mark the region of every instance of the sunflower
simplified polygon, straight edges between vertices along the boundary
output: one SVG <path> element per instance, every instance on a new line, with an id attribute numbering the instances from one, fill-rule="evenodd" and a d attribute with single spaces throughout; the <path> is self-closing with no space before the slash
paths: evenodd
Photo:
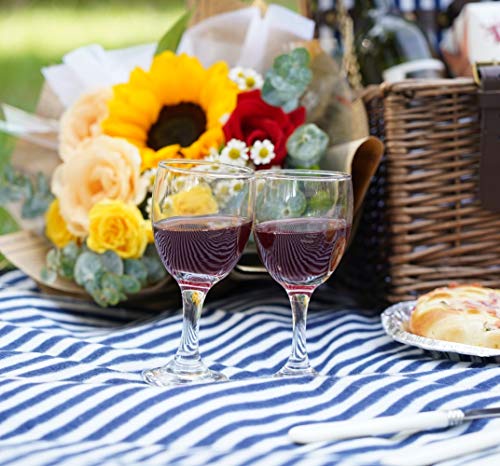
<path id="1" fill-rule="evenodd" d="M 218 148 L 224 141 L 222 126 L 222 119 L 233 110 L 236 104 L 237 87 L 228 77 L 229 70 L 225 62 L 218 62 L 206 70 L 197 59 L 184 54 L 178 56 L 168 51 L 155 57 L 148 73 L 140 68 L 133 70 L 127 83 L 116 85 L 113 89 L 113 96 L 108 102 L 108 116 L 102 123 L 102 130 L 107 135 L 126 139 L 140 149 L 142 158 L 142 170 L 153 168 L 163 159 L 177 158 L 200 159 L 206 156 L 212 148 Z"/>

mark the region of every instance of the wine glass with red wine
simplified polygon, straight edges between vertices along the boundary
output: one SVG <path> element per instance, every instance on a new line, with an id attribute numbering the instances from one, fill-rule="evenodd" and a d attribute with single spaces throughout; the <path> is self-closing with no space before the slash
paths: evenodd
<path id="1" fill-rule="evenodd" d="M 306 347 L 306 321 L 309 300 L 315 289 L 329 278 L 338 265 L 345 250 L 350 233 L 352 218 L 352 185 L 350 175 L 338 172 L 307 170 L 268 170 L 256 172 L 256 197 L 253 228 L 259 256 L 270 274 L 286 291 L 290 299 L 293 319 L 293 339 L 290 357 L 284 366 L 277 372 L 276 376 L 289 376 L 318 375 L 310 364 Z"/>
<path id="2" fill-rule="evenodd" d="M 182 160 L 170 160 L 159 163 L 152 198 L 152 215 L 155 243 L 160 257 L 167 270 L 177 282 L 181 290 L 183 303 L 183 324 L 180 345 L 174 358 L 164 367 L 143 371 L 143 379 L 151 385 L 164 386 L 204 381 L 222 381 L 227 379 L 223 374 L 210 370 L 201 359 L 199 348 L 199 321 L 205 296 L 213 285 L 227 276 L 239 260 L 250 235 L 252 222 L 254 172 L 250 169 L 208 161 Z"/>

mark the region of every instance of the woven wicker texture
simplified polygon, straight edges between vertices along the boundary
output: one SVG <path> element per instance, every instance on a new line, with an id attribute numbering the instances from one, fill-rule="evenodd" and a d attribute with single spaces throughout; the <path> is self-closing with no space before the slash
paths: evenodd
<path id="1" fill-rule="evenodd" d="M 358 232 L 350 253 L 350 263 L 345 266 L 352 271 L 357 269 L 359 278 L 368 276 L 371 289 L 360 288 L 361 292 L 370 293 L 373 298 L 382 296 L 391 302 L 413 299 L 416 295 L 453 282 L 472 282 L 500 288 L 500 215 L 482 209 L 478 197 L 480 152 L 479 147 L 480 128 L 476 86 L 469 80 L 456 79 L 433 81 L 407 81 L 383 86 L 367 94 L 366 101 L 373 133 L 382 138 L 386 145 L 386 156 L 372 185 Z"/>

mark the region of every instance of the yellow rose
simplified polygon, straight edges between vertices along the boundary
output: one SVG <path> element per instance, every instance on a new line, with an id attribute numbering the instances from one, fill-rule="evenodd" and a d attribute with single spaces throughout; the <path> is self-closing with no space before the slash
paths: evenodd
<path id="1" fill-rule="evenodd" d="M 60 213 L 59 202 L 56 198 L 50 205 L 45 215 L 46 227 L 45 232 L 47 237 L 53 244 L 59 248 L 66 246 L 70 242 L 76 240 L 76 237 L 68 231 L 66 223 Z"/>
<path id="2" fill-rule="evenodd" d="M 149 221 L 147 221 L 146 231 L 147 237 L 147 242 L 149 243 L 153 243 L 154 241 L 154 233 L 152 223 L 149 219 Z"/>
<path id="3" fill-rule="evenodd" d="M 78 146 L 76 155 L 56 168 L 52 181 L 52 191 L 59 201 L 61 215 L 66 221 L 68 230 L 73 234 L 80 237 L 86 236 L 89 230 L 89 211 L 96 204 L 105 199 L 118 200 L 128 203 L 139 204 L 144 198 L 147 188 L 140 176 L 141 159 L 137 148 L 123 139 L 101 135 L 93 139 L 89 139 Z"/>
<path id="4" fill-rule="evenodd" d="M 218 211 L 218 205 L 209 186 L 203 185 L 196 185 L 189 190 L 177 193 L 169 197 L 171 203 L 172 215 L 176 216 L 191 215 L 207 215 L 219 212 Z"/>
<path id="5" fill-rule="evenodd" d="M 136 206 L 131 204 L 126 204 L 121 201 L 114 200 L 104 200 L 93 206 L 89 213 L 90 226 L 87 241 L 87 246 L 92 250 L 98 253 L 102 253 L 107 250 L 111 250 L 115 252 L 121 257 L 125 259 L 130 258 L 140 258 L 143 254 L 148 242 L 148 235 L 147 230 L 149 226 Z"/>
<path id="6" fill-rule="evenodd" d="M 111 88 L 104 88 L 83 95 L 70 107 L 65 112 L 61 118 L 60 122 L 59 141 L 59 153 L 63 161 L 67 161 L 77 153 L 77 148 L 82 142 L 102 134 L 101 123 L 108 115 L 108 108 L 107 104 L 108 100 L 112 98 L 113 93 Z"/>

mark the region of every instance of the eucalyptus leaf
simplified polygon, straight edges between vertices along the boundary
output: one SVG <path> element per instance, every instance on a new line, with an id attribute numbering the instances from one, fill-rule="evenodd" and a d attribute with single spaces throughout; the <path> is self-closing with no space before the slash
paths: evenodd
<path id="1" fill-rule="evenodd" d="M 25 200 L 22 207 L 21 214 L 23 218 L 33 218 L 44 214 L 53 199 L 53 195 L 51 194 L 48 182 L 44 174 L 38 173 L 33 181 L 26 177 L 24 191 Z"/>
<path id="2" fill-rule="evenodd" d="M 61 249 L 61 253 L 67 260 L 71 260 L 75 262 L 76 262 L 77 258 L 81 251 L 80 247 L 74 242 L 72 240 L 71 242 Z"/>
<path id="3" fill-rule="evenodd" d="M 164 35 L 160 40 L 155 51 L 155 56 L 165 51 L 171 51 L 175 53 L 177 49 L 183 34 L 187 27 L 188 22 L 191 16 L 191 11 L 186 11 L 170 28 Z"/>
<path id="4" fill-rule="evenodd" d="M 57 274 L 54 270 L 50 269 L 47 267 L 43 267 L 40 273 L 41 280 L 46 284 L 50 284 L 54 283 L 57 278 Z"/>
<path id="5" fill-rule="evenodd" d="M 49 250 L 46 256 L 46 264 L 49 269 L 56 271 L 58 270 L 60 262 L 60 253 L 58 249 L 52 248 L 54 249 Z"/>
<path id="6" fill-rule="evenodd" d="M 92 281 L 88 281 L 84 286 L 85 290 L 89 293 L 97 304 L 102 307 L 107 307 L 109 303 L 108 302 L 107 297 L 105 297 L 102 291 L 97 282 Z"/>
<path id="7" fill-rule="evenodd" d="M 166 274 L 165 268 L 158 257 L 150 256 L 143 256 L 142 260 L 147 270 L 147 280 L 148 284 L 153 284 L 158 282 L 165 278 Z"/>
<path id="8" fill-rule="evenodd" d="M 124 272 L 124 265 L 122 259 L 113 251 L 109 250 L 101 254 L 100 257 L 102 263 L 105 269 L 108 271 L 121 276 Z"/>
<path id="9" fill-rule="evenodd" d="M 100 291 L 100 298 L 102 302 L 105 306 L 118 304 L 120 301 L 121 294 L 120 290 L 119 290 L 115 288 L 102 288 Z"/>
<path id="10" fill-rule="evenodd" d="M 137 293 L 141 288 L 141 283 L 134 277 L 130 275 L 123 275 L 119 278 L 121 279 L 122 288 L 125 293 L 130 294 Z"/>
<path id="11" fill-rule="evenodd" d="M 121 277 L 119 275 L 112 273 L 108 272 L 104 272 L 102 276 L 100 281 L 100 285 L 102 289 L 109 288 L 113 288 L 117 290 L 118 291 L 120 291 L 122 287 Z"/>
<path id="12" fill-rule="evenodd" d="M 287 113 L 298 107 L 300 98 L 307 88 L 312 79 L 312 73 L 309 67 L 310 59 L 309 54 L 305 48 L 298 48 L 289 53 L 279 56 L 274 60 L 273 67 L 267 72 L 266 77 L 262 90 L 262 97 L 268 104 L 281 107 Z"/>
<path id="13" fill-rule="evenodd" d="M 124 262 L 124 270 L 125 274 L 133 277 L 138 280 L 141 285 L 144 286 L 147 284 L 148 278 L 148 270 L 144 264 L 141 260 L 133 259 L 126 259 Z"/>
<path id="14" fill-rule="evenodd" d="M 104 267 L 100 259 L 99 255 L 92 252 L 83 252 L 78 258 L 75 265 L 74 274 L 75 280 L 78 285 L 85 286 L 89 282 L 94 282 L 99 283 L 99 280 L 105 271 Z"/>
<path id="15" fill-rule="evenodd" d="M 292 167 L 310 167 L 318 164 L 325 153 L 328 145 L 329 140 L 328 135 L 314 124 L 307 124 L 297 127 L 287 141 L 286 146 L 288 155 L 287 160 L 287 164 Z"/>

